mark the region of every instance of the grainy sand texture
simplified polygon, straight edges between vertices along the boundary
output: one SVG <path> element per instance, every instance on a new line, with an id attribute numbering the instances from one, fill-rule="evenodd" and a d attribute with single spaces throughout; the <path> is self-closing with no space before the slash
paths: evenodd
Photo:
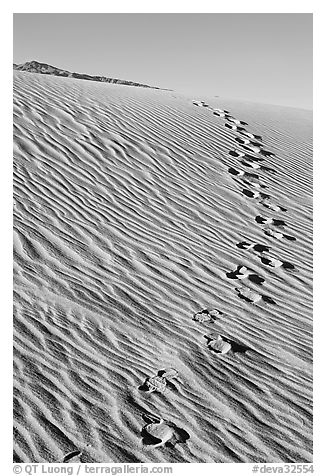
<path id="1" fill-rule="evenodd" d="M 312 462 L 312 119 L 310 111 L 226 100 L 216 97 L 189 97 L 174 92 L 14 71 L 14 461 L 19 462 L 186 462 L 190 463 L 271 462 Z"/>

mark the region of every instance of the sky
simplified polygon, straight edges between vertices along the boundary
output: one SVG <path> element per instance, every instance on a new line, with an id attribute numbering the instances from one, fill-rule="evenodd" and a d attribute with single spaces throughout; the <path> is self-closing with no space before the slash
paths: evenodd
<path id="1" fill-rule="evenodd" d="M 239 99 L 262 103 L 312 109 L 312 58 L 313 15 L 305 13 L 248 13 L 224 14 L 220 13 L 200 14 L 114 14 L 20 13 L 14 15 L 14 63 L 20 63 L 35 60 L 74 72 L 118 78 L 174 90 L 192 95 L 219 96 L 224 98 Z"/>

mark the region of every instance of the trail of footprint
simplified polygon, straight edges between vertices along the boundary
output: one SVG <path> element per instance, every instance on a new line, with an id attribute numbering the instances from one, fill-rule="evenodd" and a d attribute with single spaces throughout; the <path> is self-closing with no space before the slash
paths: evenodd
<path id="1" fill-rule="evenodd" d="M 249 138 L 249 139 L 253 139 L 257 140 L 262 141 L 262 136 L 253 134 L 253 133 L 248 132 L 245 128 L 235 124 L 231 123 L 231 124 L 227 122 L 227 123 L 224 124 L 227 128 L 235 131 L 240 133 L 242 135 Z"/>
<path id="2" fill-rule="evenodd" d="M 236 137 L 235 140 L 246 150 L 250 150 L 265 157 L 273 156 L 275 154 L 263 148 L 262 140 L 262 136 L 249 133 L 245 128 L 239 127 L 240 121 L 229 116 L 225 118 L 233 124 L 225 123 L 226 127 L 239 133 L 247 138 Z M 258 170 L 269 172 L 277 172 L 273 169 L 255 163 L 264 159 L 236 150 L 232 150 L 228 152 L 232 157 L 242 158 L 241 163 L 246 166 Z M 261 192 L 243 189 L 241 193 L 250 198 L 259 199 L 259 203 L 266 208 L 275 211 L 287 212 L 286 208 L 275 204 L 270 200 L 270 196 Z M 264 185 L 259 182 L 259 176 L 253 173 L 250 182 L 249 177 L 250 173 L 230 167 L 228 171 L 231 175 L 241 178 L 243 183 L 256 187 L 264 188 Z M 249 289 L 237 289 L 239 297 L 251 302 L 255 303 L 263 300 L 264 302 L 275 303 L 273 299 L 267 296 L 261 295 Z M 283 267 L 286 269 L 295 269 L 291 263 L 269 256 L 259 256 L 262 263 L 270 267 L 275 268 Z M 259 282 L 261 278 L 257 275 L 251 275 L 248 269 L 242 266 L 238 266 L 236 270 L 225 274 L 232 279 L 243 279 L 252 277 Z M 252 249 L 259 253 L 269 252 L 269 247 L 263 245 L 240 242 L 236 246 L 242 249 Z M 279 227 L 287 226 L 283 220 L 269 218 L 265 218 L 258 215 L 255 218 L 256 222 L 263 225 L 270 224 Z M 277 239 L 295 240 L 295 238 L 270 229 L 264 229 L 264 233 Z"/>
<path id="3" fill-rule="evenodd" d="M 294 265 L 286 261 L 281 260 L 272 256 L 265 254 L 270 252 L 270 247 L 260 244 L 251 243 L 243 241 L 236 244 L 237 247 L 241 249 L 257 251 L 255 252 L 260 253 L 264 254 L 258 256 L 262 263 L 270 267 L 275 268 L 283 267 L 284 269 L 291 270 L 295 269 Z"/>
<path id="4" fill-rule="evenodd" d="M 239 170 L 232 167 L 231 166 L 228 170 L 229 173 L 235 177 L 238 177 L 238 180 L 234 179 L 235 180 L 239 183 L 243 185 L 251 186 L 257 188 L 268 188 L 266 184 L 261 183 L 260 178 L 258 174 L 248 173 L 249 172 Z"/>

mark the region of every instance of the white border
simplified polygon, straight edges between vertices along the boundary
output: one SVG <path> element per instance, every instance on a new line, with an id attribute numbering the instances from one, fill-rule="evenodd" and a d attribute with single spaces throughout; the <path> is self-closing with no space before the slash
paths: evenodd
<path id="1" fill-rule="evenodd" d="M 323 2 L 278 0 L 271 2 L 234 0 L 230 2 L 203 1 L 197 2 L 180 2 L 168 0 L 159 2 L 147 1 L 122 1 L 113 3 L 107 1 L 77 2 L 59 0 L 55 2 L 28 1 L 14 1 L 1 7 L 1 39 L 2 51 L 1 92 L 2 96 L 1 107 L 1 129 L 2 133 L 1 150 L 2 169 L 1 180 L 1 219 L 2 229 L 1 258 L 2 272 L 1 277 L 2 305 L 2 328 L 0 345 L 1 357 L 1 378 L 2 386 L 1 399 L 2 419 L 1 446 L 4 463 L 8 463 L 8 471 L 2 470 L 3 474 L 12 474 L 12 419 L 11 415 L 12 401 L 12 327 L 11 323 L 12 307 L 12 257 L 11 253 L 12 237 L 12 168 L 11 164 L 12 150 L 12 19 L 12 13 L 157 13 L 314 13 L 314 203 L 314 317 L 315 321 L 314 340 L 314 457 L 315 475 L 321 475 L 324 449 L 325 397 L 324 389 L 325 374 L 323 362 L 324 358 L 325 315 L 323 299 L 324 274 L 325 264 L 324 259 L 326 240 L 324 226 L 325 206 L 326 202 L 323 192 L 325 185 L 325 171 L 324 120 L 326 103 L 324 90 L 326 86 L 323 59 L 325 41 L 324 32 L 326 25 Z M 251 473 L 248 465 L 215 465 L 213 471 L 222 475 Z M 185 471 L 192 473 L 196 470 L 200 470 L 203 465 L 178 465 L 179 469 L 174 474 Z M 205 472 L 211 473 L 210 465 L 205 464 Z"/>

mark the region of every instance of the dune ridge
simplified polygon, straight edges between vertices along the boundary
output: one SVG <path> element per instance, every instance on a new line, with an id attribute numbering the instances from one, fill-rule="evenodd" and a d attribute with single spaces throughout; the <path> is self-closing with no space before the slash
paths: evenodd
<path id="1" fill-rule="evenodd" d="M 22 63 L 24 64 L 13 64 L 13 69 L 15 70 L 34 73 L 65 77 L 101 82 L 117 84 L 148 88 L 156 89 L 160 89 L 160 88 L 139 83 L 135 82 L 102 76 L 94 76 L 85 74 L 75 73 L 52 66 L 45 63 L 41 63 L 34 60 L 33 61 Z"/>
<path id="2" fill-rule="evenodd" d="M 214 98 L 203 98 L 209 107 L 196 107 L 191 99 L 173 92 L 135 88 L 15 71 L 14 76 L 14 312 L 15 344 L 14 460 L 18 462 L 51 462 L 62 460 L 67 453 L 82 450 L 81 462 L 311 462 L 312 456 L 312 254 L 311 117 L 300 110 L 253 105 Z M 226 118 L 212 113 L 211 109 L 226 108 L 230 115 L 246 123 L 246 130 L 262 138 L 264 150 L 274 153 L 259 162 L 276 173 L 245 166 L 229 152 L 235 149 L 259 156 L 257 151 L 248 152 L 236 140 L 239 131 L 225 127 Z M 142 444 L 143 414 L 154 414 L 185 430 L 191 437 L 184 442 L 156 448 Z M 258 174 L 271 201 L 285 208 L 286 212 L 269 210 L 257 199 L 243 195 L 241 177 L 228 173 L 230 167 Z M 167 391 L 147 394 L 138 389 L 145 379 L 168 367 L 178 370 Z M 207 345 L 206 335 L 214 332 L 249 349 L 245 352 L 214 353 Z M 258 216 L 285 220 L 286 226 L 282 232 L 295 238 L 295 242 L 266 235 L 266 226 L 254 220 Z M 262 286 L 244 279 L 230 280 L 227 275 L 241 265 L 264 279 Z M 252 304 L 239 297 L 237 288 L 272 297 L 276 304 L 260 301 Z M 214 322 L 194 322 L 193 315 L 206 308 L 215 308 L 222 312 Z M 269 267 L 260 261 L 264 254 L 292 264 L 295 270 Z M 257 243 L 268 247 L 270 253 L 238 248 L 238 242 Z"/>

